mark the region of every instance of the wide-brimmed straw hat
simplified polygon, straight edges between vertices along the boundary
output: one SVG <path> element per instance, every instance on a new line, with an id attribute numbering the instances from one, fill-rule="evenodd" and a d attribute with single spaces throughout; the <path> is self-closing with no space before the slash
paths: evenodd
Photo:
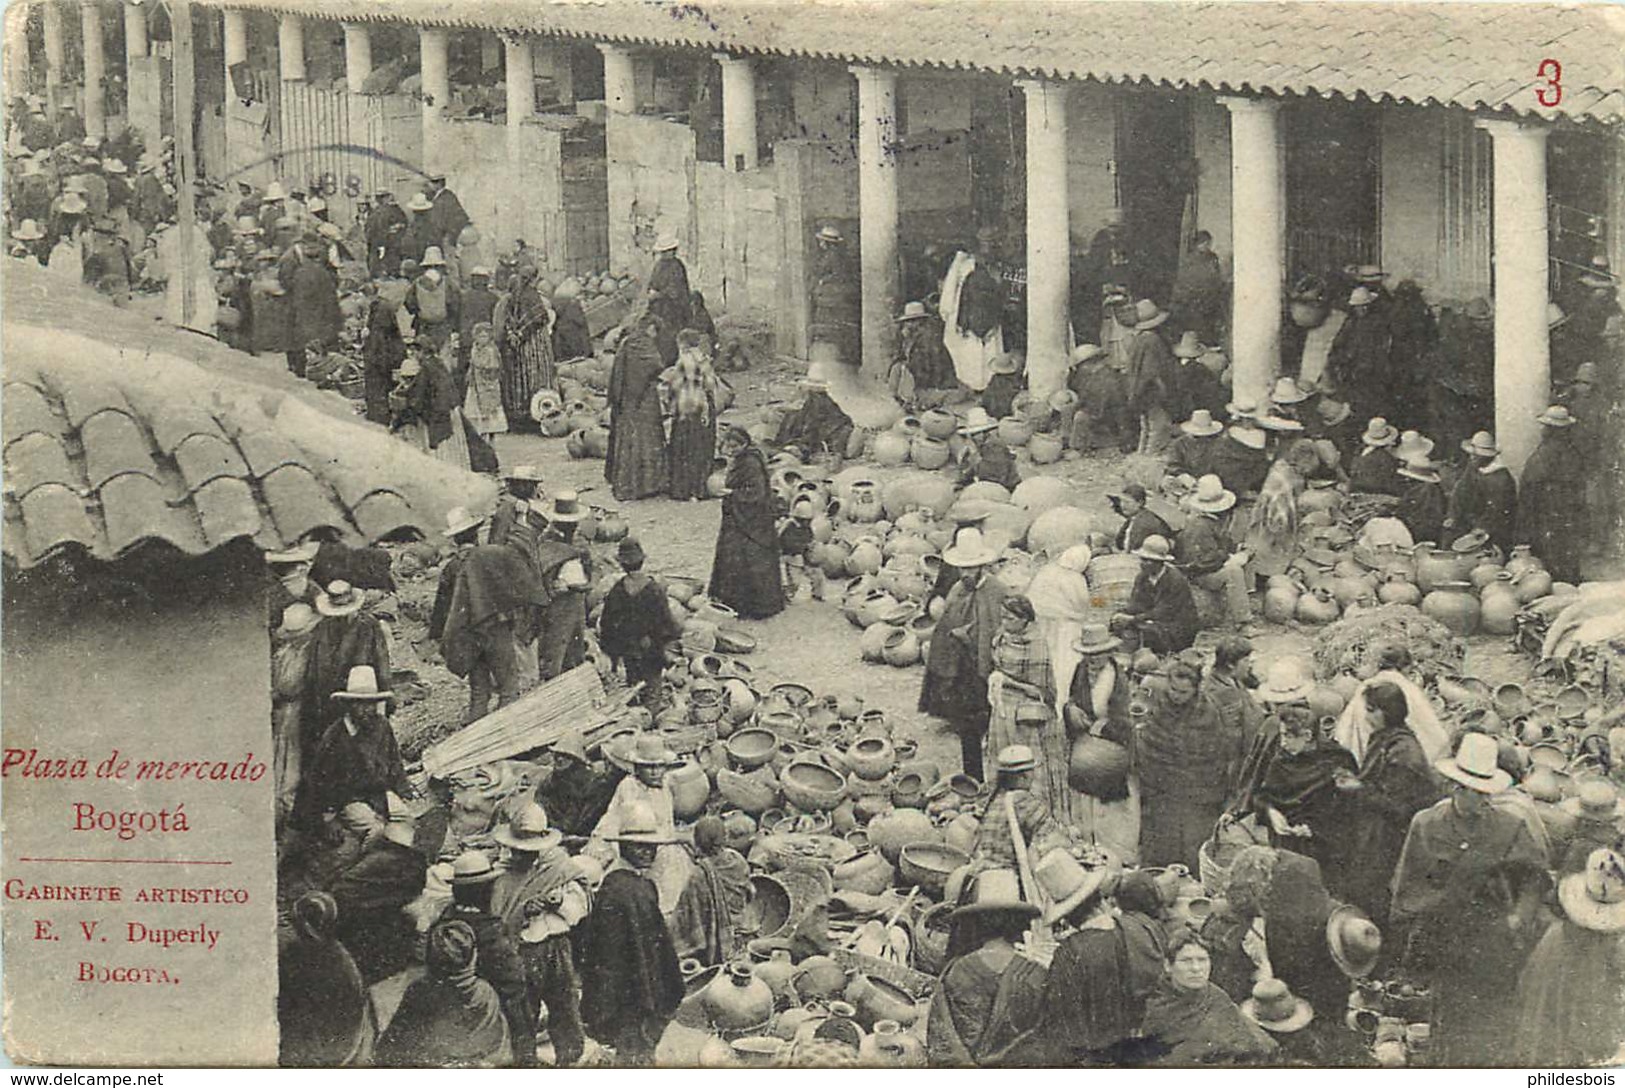
<path id="1" fill-rule="evenodd" d="M 364 593 L 346 581 L 336 580 L 328 584 L 326 591 L 318 591 L 314 605 L 321 615 L 333 617 L 351 615 L 361 610 L 365 602 Z"/>
<path id="2" fill-rule="evenodd" d="M 1108 875 L 1105 868 L 1086 869 L 1079 861 L 1064 849 L 1056 848 L 1047 853 L 1033 868 L 1034 881 L 1045 891 L 1051 905 L 1042 912 L 1045 921 L 1053 923 L 1064 918 L 1099 892 Z"/>
<path id="3" fill-rule="evenodd" d="M 659 253 L 673 251 L 679 248 L 679 240 L 674 232 L 664 232 L 658 236 L 653 252 Z"/>
<path id="4" fill-rule="evenodd" d="M 439 267 L 446 267 L 446 262 L 441 247 L 431 245 L 426 248 L 420 262 L 420 266 L 424 268 Z"/>
<path id="5" fill-rule="evenodd" d="M 636 737 L 627 758 L 632 765 L 657 766 L 669 766 L 677 761 L 677 755 L 658 734 L 644 733 Z"/>
<path id="6" fill-rule="evenodd" d="M 820 241 L 839 243 L 844 240 L 840 232 L 830 225 L 824 225 L 817 232 L 815 236 Z"/>
<path id="7" fill-rule="evenodd" d="M 17 229 L 12 234 L 13 240 L 24 241 L 34 241 L 42 239 L 45 235 L 39 226 L 36 220 L 30 218 L 23 220 Z"/>
<path id="8" fill-rule="evenodd" d="M 1074 367 L 1104 357 L 1107 353 L 1103 346 L 1092 344 L 1081 344 L 1074 347 L 1070 355 L 1070 365 Z"/>
<path id="9" fill-rule="evenodd" d="M 1326 925 L 1326 937 L 1333 960 L 1344 974 L 1351 978 L 1364 978 L 1374 970 L 1380 955 L 1382 944 L 1381 932 L 1365 913 L 1352 905 L 1340 904 L 1331 912 Z"/>
<path id="10" fill-rule="evenodd" d="M 1367 427 L 1361 437 L 1362 443 L 1369 447 L 1384 447 L 1396 444 L 1400 437 L 1400 432 L 1395 428 L 1383 417 L 1373 417 L 1368 423 Z"/>
<path id="11" fill-rule="evenodd" d="M 433 210 L 433 204 L 427 196 L 421 192 L 415 192 L 405 205 L 406 210 L 417 212 L 426 212 Z"/>
<path id="12" fill-rule="evenodd" d="M 953 910 L 949 916 L 954 919 L 970 916 L 999 913 L 1036 917 L 1040 914 L 1039 908 L 1021 898 L 1019 874 L 1009 869 L 987 869 L 971 877 L 969 884 L 969 901 Z"/>
<path id="13" fill-rule="evenodd" d="M 960 530 L 953 544 L 946 548 L 942 554 L 943 561 L 951 566 L 961 568 L 986 566 L 1000 559 L 1000 554 L 987 544 L 980 529 L 970 527 Z"/>
<path id="14" fill-rule="evenodd" d="M 1602 932 L 1617 932 L 1625 930 L 1625 860 L 1615 851 L 1604 848 L 1591 852 L 1584 871 L 1564 877 L 1559 884 L 1559 901 L 1570 921 L 1586 929 Z"/>
<path id="15" fill-rule="evenodd" d="M 1347 304 L 1352 307 L 1369 306 L 1376 302 L 1377 298 L 1376 294 L 1364 286 L 1357 286 L 1352 291 Z"/>
<path id="16" fill-rule="evenodd" d="M 1380 283 L 1386 278 L 1387 274 L 1380 266 L 1368 264 L 1357 267 L 1354 277 L 1357 281 L 1364 283 Z"/>
<path id="17" fill-rule="evenodd" d="M 563 735 L 559 740 L 552 745 L 551 750 L 555 756 L 564 755 L 575 759 L 579 762 L 585 764 L 590 763 L 584 738 L 579 731 L 571 730 Z"/>
<path id="18" fill-rule="evenodd" d="M 496 868 L 487 854 L 478 850 L 467 850 L 457 856 L 452 863 L 449 881 L 452 887 L 483 884 L 494 881 L 501 875 L 501 871 Z"/>
<path id="19" fill-rule="evenodd" d="M 1016 352 L 1005 352 L 996 356 L 988 362 L 988 367 L 991 373 L 1003 375 L 1015 375 L 1021 372 L 1023 364 L 1022 358 Z"/>
<path id="20" fill-rule="evenodd" d="M 1256 692 L 1257 698 L 1262 702 L 1273 704 L 1283 704 L 1306 700 L 1316 687 L 1308 664 L 1299 658 L 1288 657 L 1273 662 Z"/>
<path id="21" fill-rule="evenodd" d="M 273 181 L 267 187 L 261 199 L 261 203 L 271 203 L 286 200 L 286 192 L 280 182 Z"/>
<path id="22" fill-rule="evenodd" d="M 1580 780 L 1575 786 L 1574 795 L 1561 802 L 1559 807 L 1565 812 L 1577 818 L 1610 823 L 1625 815 L 1625 800 L 1621 799 L 1616 788 L 1610 780 L 1597 774 L 1591 774 Z"/>
<path id="23" fill-rule="evenodd" d="M 1555 428 L 1564 428 L 1572 426 L 1577 422 L 1566 405 L 1552 405 L 1536 416 L 1537 422 L 1544 426 Z"/>
<path id="24" fill-rule="evenodd" d="M 532 464 L 516 464 L 501 473 L 501 478 L 505 480 L 513 480 L 535 482 L 543 482 L 545 478 L 539 466 Z"/>
<path id="25" fill-rule="evenodd" d="M 998 424 L 981 405 L 970 407 L 958 429 L 958 433 L 962 435 L 971 435 L 983 433 L 996 428 Z"/>
<path id="26" fill-rule="evenodd" d="M 1279 405 L 1287 405 L 1299 403 L 1308 399 L 1312 394 L 1303 390 L 1294 378 L 1289 376 L 1283 376 L 1278 378 L 1273 388 L 1270 398 L 1273 403 Z"/>
<path id="27" fill-rule="evenodd" d="M 304 633 L 312 629 L 320 622 L 321 616 L 309 605 L 303 602 L 294 602 L 284 609 L 276 634 L 285 637 Z"/>
<path id="28" fill-rule="evenodd" d="M 1135 303 L 1136 331 L 1143 331 L 1157 328 L 1169 319 L 1170 314 L 1151 299 L 1140 299 Z"/>
<path id="29" fill-rule="evenodd" d="M 1084 655 L 1090 655 L 1114 652 L 1122 648 L 1122 640 L 1112 634 L 1106 624 L 1087 624 L 1082 626 L 1078 637 L 1073 644 L 1074 651 Z"/>
<path id="30" fill-rule="evenodd" d="M 661 831 L 652 804 L 633 801 L 626 806 L 618 835 L 606 836 L 610 841 L 658 846 L 675 844 L 678 840 L 675 836 Z"/>
<path id="31" fill-rule="evenodd" d="M 1501 793 L 1512 784 L 1512 776 L 1498 765 L 1499 746 L 1494 738 L 1482 733 L 1470 732 L 1463 735 L 1455 755 L 1435 761 L 1435 768 L 1446 777 L 1477 792 L 1488 794 Z"/>
<path id="32" fill-rule="evenodd" d="M 88 211 L 88 204 L 75 192 L 68 192 L 63 196 L 60 211 L 69 214 L 82 214 Z"/>
<path id="33" fill-rule="evenodd" d="M 464 507 L 458 506 L 447 512 L 446 519 L 447 525 L 444 535 L 448 537 L 455 537 L 484 524 L 487 520 L 485 516 L 474 514 Z"/>
<path id="34" fill-rule="evenodd" d="M 1228 427 L 1228 435 L 1241 444 L 1255 450 L 1263 450 L 1267 443 L 1267 436 L 1264 431 L 1250 421 L 1246 421 Z"/>
<path id="35" fill-rule="evenodd" d="M 1304 1028 L 1313 1020 L 1314 1011 L 1309 1002 L 1292 994 L 1286 983 L 1278 979 L 1263 979 L 1254 985 L 1251 996 L 1240 1004 L 1240 1011 L 1253 1022 L 1271 1032 L 1279 1034 L 1294 1033 Z"/>
<path id="36" fill-rule="evenodd" d="M 1470 438 L 1461 442 L 1461 447 L 1464 451 L 1477 456 L 1492 457 L 1498 455 L 1499 449 L 1491 432 L 1485 431 L 1478 431 Z"/>
<path id="37" fill-rule="evenodd" d="M 331 699 L 352 701 L 377 702 L 391 698 L 390 692 L 380 689 L 376 672 L 372 666 L 360 665 L 351 668 L 348 673 L 345 690 L 332 693 Z"/>
<path id="38" fill-rule="evenodd" d="M 1179 424 L 1180 430 L 1186 434 L 1201 437 L 1215 436 L 1224 430 L 1224 425 L 1213 418 L 1210 409 L 1195 409 L 1189 419 Z"/>
<path id="39" fill-rule="evenodd" d="M 924 302 L 912 301 L 906 304 L 902 313 L 898 320 L 904 322 L 922 319 L 930 316 Z"/>
<path id="40" fill-rule="evenodd" d="M 1407 430 L 1402 433 L 1394 452 L 1395 456 L 1403 460 L 1429 456 L 1435 450 L 1435 441 L 1415 430 Z"/>
<path id="41" fill-rule="evenodd" d="M 1174 560 L 1171 544 L 1164 536 L 1153 534 L 1145 538 L 1140 547 L 1129 553 L 1141 559 L 1171 564 Z"/>
<path id="42" fill-rule="evenodd" d="M 557 845 L 562 841 L 562 831 L 550 826 L 546 811 L 542 805 L 533 801 L 524 805 L 509 823 L 498 828 L 493 837 L 498 842 L 512 849 L 537 853 Z"/>
<path id="43" fill-rule="evenodd" d="M 1178 341 L 1172 348 L 1172 353 L 1175 357 L 1185 359 L 1197 359 L 1207 350 L 1200 342 L 1196 332 L 1192 330 L 1186 330 Z"/>
<path id="44" fill-rule="evenodd" d="M 308 563 L 314 561 L 320 546 L 318 542 L 312 540 L 294 545 L 286 549 L 278 551 L 272 551 L 265 553 L 265 561 L 270 564 Z"/>
<path id="45" fill-rule="evenodd" d="M 545 515 L 549 521 L 571 523 L 583 521 L 589 516 L 588 512 L 580 502 L 578 492 L 571 490 L 561 490 L 553 498 L 551 504 L 545 511 Z"/>
<path id="46" fill-rule="evenodd" d="M 1220 513 L 1233 507 L 1237 500 L 1236 494 L 1225 487 L 1220 477 L 1214 474 L 1207 474 L 1198 479 L 1194 493 L 1186 500 L 1192 509 L 1206 513 Z"/>
<path id="47" fill-rule="evenodd" d="M 1424 455 L 1405 458 L 1400 465 L 1396 474 L 1406 478 L 1427 483 L 1437 483 L 1442 480 L 1438 470 L 1441 466 Z"/>

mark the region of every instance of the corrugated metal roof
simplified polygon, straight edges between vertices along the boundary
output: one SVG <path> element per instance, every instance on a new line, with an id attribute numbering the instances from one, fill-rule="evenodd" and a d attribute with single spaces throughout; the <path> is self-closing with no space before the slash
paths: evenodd
<path id="1" fill-rule="evenodd" d="M 1141 81 L 1280 94 L 1325 93 L 1509 110 L 1526 115 L 1620 121 L 1619 92 L 1625 92 L 1625 9 L 1604 4 L 1513 4 L 1470 2 L 1319 2 L 1263 3 L 1149 0 L 711 0 L 704 4 L 616 0 L 230 0 L 217 6 L 293 13 L 318 18 L 529 31 L 618 43 L 677 46 L 891 64 L 954 67 L 1110 81 Z M 1563 65 L 1564 100 L 1552 108 L 1539 103 L 1539 66 L 1549 57 Z"/>

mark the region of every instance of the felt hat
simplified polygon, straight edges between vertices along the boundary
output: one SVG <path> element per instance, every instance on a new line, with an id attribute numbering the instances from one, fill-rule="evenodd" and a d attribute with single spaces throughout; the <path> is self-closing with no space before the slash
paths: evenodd
<path id="1" fill-rule="evenodd" d="M 1403 460 L 1418 457 L 1425 457 L 1431 454 L 1435 448 L 1435 444 L 1432 439 L 1414 430 L 1406 430 L 1401 434 L 1399 442 L 1394 452 L 1395 456 Z"/>
<path id="2" fill-rule="evenodd" d="M 1387 273 L 1378 266 L 1369 264 L 1360 266 L 1356 269 L 1354 277 L 1358 282 L 1380 284 L 1386 277 Z"/>
<path id="3" fill-rule="evenodd" d="M 1285 704 L 1306 700 L 1315 688 L 1314 681 L 1306 662 L 1294 655 L 1274 661 L 1270 666 L 1263 681 L 1255 693 L 1261 702 L 1272 704 Z"/>
<path id="4" fill-rule="evenodd" d="M 588 513 L 581 503 L 577 492 L 572 490 L 561 490 L 553 498 L 551 506 L 546 512 L 546 516 L 550 521 L 574 523 L 585 520 Z"/>
<path id="5" fill-rule="evenodd" d="M 424 268 L 439 267 L 446 267 L 446 262 L 441 247 L 431 245 L 426 248 L 420 262 L 420 266 Z"/>
<path id="6" fill-rule="evenodd" d="M 654 252 L 658 253 L 674 251 L 679 247 L 678 237 L 673 232 L 663 232 L 658 238 L 654 247 Z"/>
<path id="7" fill-rule="evenodd" d="M 1400 433 L 1382 417 L 1373 417 L 1368 423 L 1367 427 L 1362 436 L 1362 443 L 1369 447 L 1384 447 L 1393 445 L 1399 441 Z"/>
<path id="8" fill-rule="evenodd" d="M 1446 777 L 1477 792 L 1491 794 L 1502 792 L 1510 786 L 1512 780 L 1510 774 L 1498 766 L 1499 749 L 1495 738 L 1475 731 L 1462 735 L 1456 754 L 1436 761 L 1435 768 Z"/>
<path id="9" fill-rule="evenodd" d="M 1084 655 L 1090 655 L 1114 652 L 1122 648 L 1122 640 L 1111 634 L 1107 624 L 1087 624 L 1082 626 L 1079 635 L 1072 648 L 1077 652 Z"/>
<path id="10" fill-rule="evenodd" d="M 513 817 L 509 823 L 497 829 L 493 836 L 497 842 L 512 849 L 538 853 L 559 844 L 562 839 L 561 831 L 550 826 L 546 811 L 542 805 L 533 801 L 524 805 Z"/>
<path id="11" fill-rule="evenodd" d="M 1463 441 L 1460 446 L 1464 451 L 1476 456 L 1487 457 L 1494 457 L 1500 452 L 1492 433 L 1486 431 L 1478 431 L 1471 438 Z"/>
<path id="12" fill-rule="evenodd" d="M 1070 365 L 1074 367 L 1103 357 L 1107 354 L 1103 347 L 1093 344 L 1080 344 L 1073 348 L 1070 357 Z"/>
<path id="13" fill-rule="evenodd" d="M 658 734 L 650 733 L 642 733 L 637 736 L 630 753 L 629 760 L 633 765 L 668 766 L 676 762 L 678 757 Z"/>
<path id="14" fill-rule="evenodd" d="M 545 478 L 540 468 L 533 464 L 516 464 L 500 474 L 503 480 L 514 480 L 536 482 L 542 482 Z"/>
<path id="15" fill-rule="evenodd" d="M 1139 548 L 1130 553 L 1135 556 L 1142 559 L 1171 564 L 1173 560 L 1172 548 L 1168 540 L 1161 535 L 1153 534 L 1144 539 Z"/>
<path id="16" fill-rule="evenodd" d="M 972 876 L 968 883 L 969 900 L 951 912 L 950 919 L 984 914 L 1005 913 L 1036 918 L 1040 913 L 1039 908 L 1023 900 L 1020 893 L 1020 878 L 1013 869 L 986 869 Z"/>
<path id="17" fill-rule="evenodd" d="M 1169 312 L 1162 309 L 1151 299 L 1140 299 L 1135 304 L 1135 331 L 1143 331 L 1157 328 L 1165 322 L 1170 316 Z"/>
<path id="18" fill-rule="evenodd" d="M 815 236 L 820 241 L 838 243 L 844 240 L 840 232 L 832 226 L 826 224 L 819 229 Z"/>
<path id="19" fill-rule="evenodd" d="M 314 560 L 319 550 L 319 543 L 313 540 L 297 544 L 285 549 L 277 551 L 269 551 L 265 553 L 265 561 L 270 564 L 310 563 Z"/>
<path id="20" fill-rule="evenodd" d="M 1052 923 L 1062 919 L 1096 895 L 1105 883 L 1108 874 L 1105 868 L 1086 869 L 1079 860 L 1064 849 L 1056 848 L 1044 855 L 1033 868 L 1033 879 L 1046 894 L 1051 904 L 1043 913 L 1044 920 Z"/>
<path id="21" fill-rule="evenodd" d="M 555 757 L 562 755 L 572 758 L 583 764 L 589 763 L 585 741 L 581 733 L 575 730 L 569 730 L 552 746 L 551 750 Z"/>
<path id="22" fill-rule="evenodd" d="M 1352 409 L 1348 402 L 1336 398 L 1328 394 L 1322 393 L 1315 406 L 1315 411 L 1322 424 L 1327 427 L 1336 426 L 1346 421 L 1352 415 Z"/>
<path id="23" fill-rule="evenodd" d="M 1022 369 L 1023 361 L 1019 354 L 1014 352 L 1004 352 L 991 359 L 988 364 L 988 368 L 993 374 L 1010 375 L 1019 374 Z"/>
<path id="24" fill-rule="evenodd" d="M 1575 787 L 1574 796 L 1562 801 L 1559 807 L 1571 816 L 1599 822 L 1612 822 L 1625 815 L 1625 801 L 1621 800 L 1617 789 L 1609 779 L 1595 774 L 1590 774 L 1580 780 Z"/>
<path id="25" fill-rule="evenodd" d="M 328 206 L 325 200 L 321 196 L 310 197 L 306 205 L 307 212 L 314 214 L 314 213 L 327 210 Z"/>
<path id="26" fill-rule="evenodd" d="M 467 850 L 458 855 L 452 863 L 449 882 L 453 887 L 483 884 L 495 881 L 502 873 L 492 863 L 490 857 L 481 850 Z"/>
<path id="27" fill-rule="evenodd" d="M 1548 329 L 1554 329 L 1566 323 L 1570 319 L 1560 305 L 1555 302 L 1548 302 L 1546 309 L 1546 314 Z"/>
<path id="28" fill-rule="evenodd" d="M 1182 432 L 1189 435 L 1203 437 L 1216 435 L 1224 430 L 1224 426 L 1213 418 L 1210 409 L 1197 409 L 1192 412 L 1191 417 L 1179 425 Z"/>
<path id="29" fill-rule="evenodd" d="M 448 511 L 446 518 L 447 527 L 443 535 L 449 537 L 454 537 L 484 524 L 488 518 L 484 516 L 477 516 L 471 513 L 467 508 L 459 506 Z"/>
<path id="30" fill-rule="evenodd" d="M 78 193 L 69 191 L 62 199 L 60 210 L 68 214 L 82 214 L 88 211 L 88 205 Z"/>
<path id="31" fill-rule="evenodd" d="M 628 804 L 623 813 L 619 834 L 607 837 L 610 841 L 658 846 L 672 844 L 678 841 L 675 836 L 661 832 L 653 807 L 648 802 L 633 802 Z"/>
<path id="32" fill-rule="evenodd" d="M 375 192 L 375 199 L 382 201 L 391 201 L 395 199 L 395 195 L 392 189 L 382 188 Z"/>
<path id="33" fill-rule="evenodd" d="M 261 199 L 261 203 L 270 203 L 278 201 L 282 201 L 286 199 L 286 192 L 280 182 L 272 181 L 267 187 Z"/>
<path id="34" fill-rule="evenodd" d="M 1625 860 L 1615 851 L 1604 848 L 1591 852 L 1584 871 L 1564 877 L 1559 883 L 1559 902 L 1570 921 L 1586 929 L 1610 933 L 1625 930 Z"/>
<path id="35" fill-rule="evenodd" d="M 1273 388 L 1270 399 L 1276 405 L 1287 405 L 1300 403 L 1310 397 L 1311 393 L 1304 391 L 1298 384 L 1295 379 L 1289 376 L 1283 376 L 1278 378 Z"/>
<path id="36" fill-rule="evenodd" d="M 1375 969 L 1381 950 L 1382 940 L 1380 929 L 1359 908 L 1341 903 L 1333 909 L 1326 923 L 1326 938 L 1333 960 L 1344 974 L 1351 978 L 1365 978 Z"/>
<path id="37" fill-rule="evenodd" d="M 1538 423 L 1544 426 L 1555 428 L 1565 428 L 1573 425 L 1577 422 L 1566 405 L 1552 405 L 1536 417 Z"/>
<path id="38" fill-rule="evenodd" d="M 1029 745 L 1008 745 L 997 753 L 996 768 L 999 772 L 1010 773 L 1032 770 L 1037 766 L 1036 757 Z"/>
<path id="39" fill-rule="evenodd" d="M 946 548 L 942 554 L 942 561 L 953 567 L 964 568 L 985 566 L 1000 559 L 999 553 L 987 545 L 980 530 L 972 527 L 960 530 L 953 544 Z"/>
<path id="40" fill-rule="evenodd" d="M 1286 983 L 1278 979 L 1271 978 L 1260 981 L 1253 986 L 1252 996 L 1240 1003 L 1240 1011 L 1251 1020 L 1267 1030 L 1278 1034 L 1293 1033 L 1305 1027 L 1313 1020 L 1314 1012 L 1308 1001 L 1292 994 Z"/>
<path id="41" fill-rule="evenodd" d="M 962 435 L 972 435 L 982 433 L 996 428 L 998 424 L 981 405 L 977 405 L 970 407 L 957 431 Z"/>
<path id="42" fill-rule="evenodd" d="M 433 204 L 426 195 L 421 192 L 413 194 L 405 206 L 406 210 L 417 212 L 426 212 L 433 210 Z"/>
<path id="43" fill-rule="evenodd" d="M 372 666 L 358 665 L 349 669 L 345 690 L 332 693 L 331 698 L 350 701 L 379 702 L 387 700 L 391 697 L 389 692 L 380 690 L 376 673 Z"/>
<path id="44" fill-rule="evenodd" d="M 469 270 L 470 278 L 481 277 L 485 277 L 489 278 L 492 274 L 492 270 L 488 267 L 483 265 L 476 265 Z"/>
<path id="45" fill-rule="evenodd" d="M 30 218 L 23 220 L 12 236 L 16 241 L 34 241 L 42 239 L 45 235 L 35 220 Z"/>
<path id="46" fill-rule="evenodd" d="M 364 593 L 344 580 L 335 580 L 328 585 L 325 591 L 318 591 L 315 604 L 317 611 L 323 615 L 336 617 L 351 615 L 357 612 L 363 607 L 365 600 Z"/>
<path id="47" fill-rule="evenodd" d="M 289 636 L 301 634 L 314 628 L 322 617 L 309 605 L 301 601 L 296 601 L 284 609 L 276 634 L 280 636 Z"/>
<path id="48" fill-rule="evenodd" d="M 1172 348 L 1172 353 L 1175 357 L 1185 359 L 1197 359 L 1204 353 L 1205 349 L 1194 330 L 1186 330 L 1178 341 Z"/>
<path id="49" fill-rule="evenodd" d="M 1353 307 L 1368 306 L 1376 302 L 1377 296 L 1365 286 L 1357 286 L 1351 293 L 1347 304 Z"/>
<path id="50" fill-rule="evenodd" d="M 109 158 L 103 159 L 101 165 L 104 172 L 108 173 L 121 175 L 128 173 L 128 169 L 124 162 L 116 158 Z"/>
<path id="51" fill-rule="evenodd" d="M 922 319 L 929 316 L 924 302 L 912 301 L 906 304 L 898 321 L 905 322 Z"/>
<path id="52" fill-rule="evenodd" d="M 1225 487 L 1220 477 L 1214 474 L 1206 474 L 1197 481 L 1195 492 L 1187 500 L 1192 509 L 1206 513 L 1220 513 L 1230 509 L 1236 504 L 1237 496 Z"/>
<path id="53" fill-rule="evenodd" d="M 1239 443 L 1255 450 L 1261 450 L 1265 448 L 1267 437 L 1264 431 L 1251 424 L 1239 424 L 1231 426 L 1228 430 L 1229 435 Z"/>
<path id="54" fill-rule="evenodd" d="M 1396 472 L 1399 476 L 1420 482 L 1429 483 L 1440 483 L 1442 478 L 1438 470 L 1441 466 L 1437 463 L 1425 458 L 1416 458 L 1402 461 Z"/>
<path id="55" fill-rule="evenodd" d="M 1492 304 L 1485 298 L 1481 296 L 1471 300 L 1462 311 L 1464 316 L 1475 322 L 1485 322 L 1493 320 L 1494 313 Z"/>

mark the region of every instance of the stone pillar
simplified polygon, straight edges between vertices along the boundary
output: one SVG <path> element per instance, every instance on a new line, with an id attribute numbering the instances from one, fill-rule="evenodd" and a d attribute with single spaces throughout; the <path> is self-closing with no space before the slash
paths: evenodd
<path id="1" fill-rule="evenodd" d="M 719 53 L 714 55 L 720 65 L 722 78 L 723 162 L 728 171 L 753 170 L 758 164 L 757 110 L 754 67 L 749 59 Z"/>
<path id="2" fill-rule="evenodd" d="M 246 12 L 234 9 L 226 9 L 223 13 L 223 50 L 228 86 L 230 86 L 230 70 L 233 65 L 245 62 L 248 58 L 248 29 Z"/>
<path id="3" fill-rule="evenodd" d="M 1496 438 L 1508 467 L 1517 475 L 1540 440 L 1541 427 L 1534 418 L 1548 406 L 1550 395 L 1550 355 L 1546 311 L 1548 300 L 1547 138 L 1549 126 L 1504 120 L 1481 120 L 1476 123 L 1491 135 L 1493 164 L 1494 310 Z"/>
<path id="4" fill-rule="evenodd" d="M 1233 252 L 1234 278 L 1232 328 L 1233 398 L 1265 401 L 1279 370 L 1281 309 L 1285 286 L 1285 191 L 1279 140 L 1278 101 L 1261 99 L 1220 98 L 1230 112 L 1231 136 Z"/>
<path id="5" fill-rule="evenodd" d="M 101 0 L 81 0 L 82 46 L 84 70 L 84 101 L 83 118 L 87 136 L 106 138 L 105 99 L 105 65 Z"/>
<path id="6" fill-rule="evenodd" d="M 535 88 L 534 61 L 529 39 L 521 36 L 503 38 L 505 56 L 506 118 L 510 159 L 515 159 L 522 124 L 535 114 Z"/>
<path id="7" fill-rule="evenodd" d="M 65 50 L 63 32 L 63 13 L 58 0 L 46 0 L 42 7 L 43 42 L 46 61 L 46 75 L 48 91 L 53 92 L 65 81 Z M 49 104 L 54 108 L 57 104 L 53 94 Z"/>
<path id="8" fill-rule="evenodd" d="M 123 12 L 125 32 L 125 52 L 127 62 L 143 58 L 149 56 L 148 9 L 145 4 L 131 3 L 127 1 L 123 5 Z"/>
<path id="9" fill-rule="evenodd" d="M 449 97 L 448 50 L 448 32 L 443 28 L 421 28 L 419 32 L 421 61 L 421 79 L 424 168 L 432 173 L 439 165 L 438 142 L 440 122 Z"/>
<path id="10" fill-rule="evenodd" d="M 285 81 L 302 81 L 306 79 L 306 68 L 304 50 L 304 25 L 301 17 L 282 13 L 278 18 L 278 47 L 281 79 Z"/>
<path id="11" fill-rule="evenodd" d="M 608 112 L 629 114 L 637 112 L 636 75 L 634 58 L 630 50 L 619 46 L 599 45 L 604 64 L 604 98 Z"/>
<path id="12" fill-rule="evenodd" d="M 859 82 L 858 151 L 860 228 L 862 368 L 874 377 L 884 377 L 892 358 L 900 283 L 897 248 L 899 201 L 896 150 L 898 135 L 896 103 L 897 73 L 889 70 L 857 66 L 850 69 Z"/>
<path id="13" fill-rule="evenodd" d="M 345 50 L 345 64 L 347 88 L 351 94 L 361 94 L 373 68 L 370 29 L 365 24 L 345 23 L 343 27 Z"/>
<path id="14" fill-rule="evenodd" d="M 1069 333 L 1070 269 L 1067 138 L 1067 84 L 1038 80 L 1019 82 L 1026 99 L 1027 316 L 1028 328 L 1027 369 L 1029 388 L 1035 397 L 1045 397 L 1066 387 L 1072 340 Z"/>

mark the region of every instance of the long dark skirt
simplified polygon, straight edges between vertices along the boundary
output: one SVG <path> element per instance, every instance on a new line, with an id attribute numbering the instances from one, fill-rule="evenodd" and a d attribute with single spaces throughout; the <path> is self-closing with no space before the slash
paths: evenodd
<path id="1" fill-rule="evenodd" d="M 500 378 L 503 407 L 510 423 L 533 424 L 530 408 L 531 398 L 542 389 L 557 389 L 557 380 L 550 339 L 546 325 L 538 324 L 529 334 L 512 338 L 501 353 L 503 363 Z"/>
<path id="2" fill-rule="evenodd" d="M 626 501 L 657 495 L 667 490 L 669 475 L 664 428 L 657 394 L 652 384 L 639 402 L 624 410 L 616 410 L 612 418 L 610 440 L 610 456 L 606 462 L 606 475 L 616 499 Z"/>
<path id="3" fill-rule="evenodd" d="M 733 608 L 741 617 L 755 619 L 766 618 L 781 612 L 785 605 L 779 555 L 776 548 L 762 546 L 749 539 L 725 517 L 719 536 L 708 593 L 711 598 Z"/>
<path id="4" fill-rule="evenodd" d="M 670 494 L 673 499 L 707 498 L 706 482 L 716 458 L 716 426 L 714 416 L 705 419 L 677 417 L 673 420 L 669 442 L 670 480 Z"/>

